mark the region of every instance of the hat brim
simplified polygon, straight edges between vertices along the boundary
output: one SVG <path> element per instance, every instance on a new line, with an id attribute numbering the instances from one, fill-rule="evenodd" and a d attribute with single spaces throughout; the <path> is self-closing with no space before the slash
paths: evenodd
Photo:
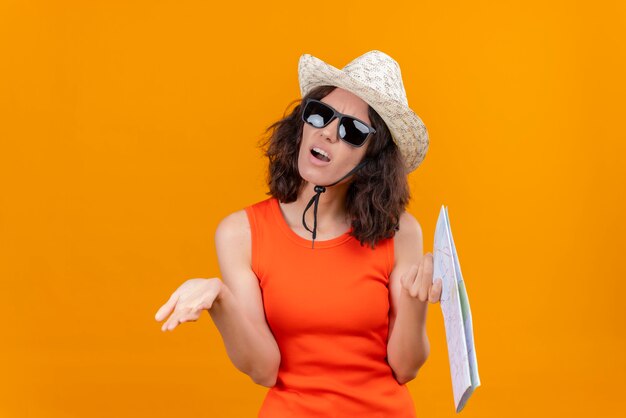
<path id="1" fill-rule="evenodd" d="M 300 89 L 302 98 L 314 88 L 326 85 L 336 86 L 351 92 L 367 103 L 379 114 L 386 124 L 403 156 L 405 161 L 407 172 L 411 172 L 421 164 L 429 148 L 429 139 L 427 130 L 424 124 L 417 114 L 405 104 L 392 99 L 381 92 L 373 89 L 359 80 L 339 69 L 309 54 L 305 54 L 300 57 L 298 69 Z"/>

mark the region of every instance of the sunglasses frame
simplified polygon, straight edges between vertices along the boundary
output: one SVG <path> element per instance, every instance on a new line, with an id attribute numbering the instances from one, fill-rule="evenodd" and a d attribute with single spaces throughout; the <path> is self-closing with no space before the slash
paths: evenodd
<path id="1" fill-rule="evenodd" d="M 361 120 L 353 116 L 341 113 L 328 104 L 316 99 L 308 98 L 305 102 L 303 108 L 301 117 L 304 122 L 317 129 L 321 129 L 329 124 L 336 118 L 340 119 L 337 126 L 337 137 L 349 145 L 356 148 L 362 147 L 372 135 L 376 133 L 376 130 L 368 124 Z M 346 140 L 340 136 L 339 131 L 341 124 L 343 118 L 347 118 L 358 121 L 365 126 L 369 130 L 366 137 L 360 145 L 356 145 Z M 333 115 L 327 123 L 320 127 L 315 126 L 311 123 L 306 120 L 304 116 L 306 108 L 312 102 L 318 103 L 326 107 L 332 111 Z"/>

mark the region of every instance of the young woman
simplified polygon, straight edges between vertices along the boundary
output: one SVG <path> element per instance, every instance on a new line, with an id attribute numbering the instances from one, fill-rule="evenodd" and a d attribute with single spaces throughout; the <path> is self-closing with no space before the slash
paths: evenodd
<path id="1" fill-rule="evenodd" d="M 157 322 L 170 315 L 161 330 L 173 330 L 180 322 L 195 321 L 206 308 L 220 332 L 232 363 L 259 384 L 270 387 L 258 417 L 415 417 L 415 408 L 405 383 L 415 378 L 430 352 L 425 324 L 428 304 L 440 301 L 441 280 L 432 281 L 432 254 L 423 255 L 423 240 L 420 225 L 405 209 L 410 197 L 406 175 L 421 163 L 428 148 L 428 136 L 422 121 L 408 106 L 399 67 L 391 57 L 379 51 L 369 51 L 340 70 L 306 53 L 299 61 L 299 77 L 302 99 L 286 117 L 270 126 L 265 152 L 269 160 L 269 197 L 224 218 L 217 227 L 215 241 L 222 278 L 192 279 L 182 284 L 156 314 Z"/>

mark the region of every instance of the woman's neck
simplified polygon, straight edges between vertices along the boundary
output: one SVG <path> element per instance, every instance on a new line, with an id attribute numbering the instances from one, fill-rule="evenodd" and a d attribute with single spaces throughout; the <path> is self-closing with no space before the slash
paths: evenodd
<path id="1" fill-rule="evenodd" d="M 345 232 L 350 225 L 350 221 L 346 209 L 346 195 L 349 184 L 345 183 L 330 187 L 327 187 L 325 192 L 321 193 L 319 199 L 317 215 L 317 231 L 318 237 L 322 235 L 335 236 Z M 316 193 L 313 184 L 307 182 L 300 192 L 296 201 L 288 204 L 280 203 L 292 229 L 297 227 L 304 229 L 302 222 L 302 215 L 311 199 Z M 312 231 L 314 224 L 314 202 L 307 211 L 305 219 L 307 225 Z"/>

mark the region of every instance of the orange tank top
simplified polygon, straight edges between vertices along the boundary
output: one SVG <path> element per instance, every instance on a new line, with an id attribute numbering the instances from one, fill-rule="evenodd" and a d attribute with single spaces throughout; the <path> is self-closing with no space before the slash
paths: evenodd
<path id="1" fill-rule="evenodd" d="M 315 241 L 315 248 L 311 248 L 311 241 L 296 234 L 287 224 L 277 200 L 272 197 L 245 208 L 251 228 L 252 252 L 252 269 L 259 280 L 267 322 L 281 351 L 281 361 L 276 383 L 267 393 L 259 412 L 258 418 L 343 418 L 348 417 L 371 418 L 415 418 L 414 403 L 406 385 L 400 385 L 394 377 L 387 361 L 387 348 L 389 304 L 388 280 L 394 264 L 393 239 L 381 240 L 373 250 L 350 235 L 351 230 L 338 237 L 324 241 Z"/>

